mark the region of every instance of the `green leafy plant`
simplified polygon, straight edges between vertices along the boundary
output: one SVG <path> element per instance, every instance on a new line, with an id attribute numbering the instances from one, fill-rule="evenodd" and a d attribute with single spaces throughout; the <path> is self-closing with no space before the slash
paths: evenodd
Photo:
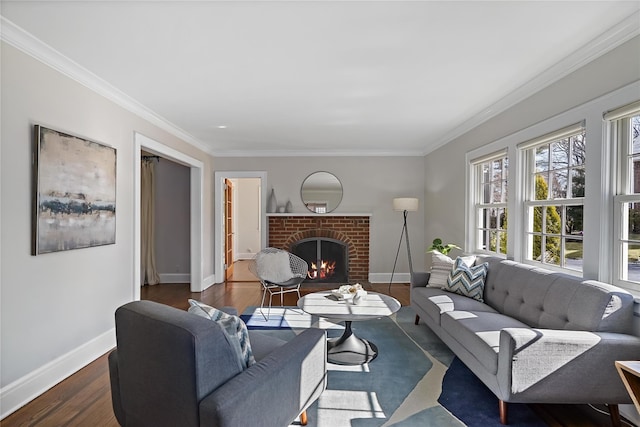
<path id="1" fill-rule="evenodd" d="M 443 244 L 442 239 L 438 238 L 435 238 L 432 243 L 431 247 L 429 247 L 427 251 L 437 251 L 445 255 L 446 255 L 453 249 L 461 249 L 460 247 L 456 245 L 451 243 L 447 244 Z"/>

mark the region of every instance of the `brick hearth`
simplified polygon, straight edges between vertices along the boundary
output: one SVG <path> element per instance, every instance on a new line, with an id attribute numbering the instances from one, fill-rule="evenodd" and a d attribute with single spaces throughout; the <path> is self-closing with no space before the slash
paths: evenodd
<path id="1" fill-rule="evenodd" d="M 305 238 L 324 237 L 341 241 L 347 244 L 349 257 L 349 282 L 368 281 L 369 265 L 370 217 L 366 215 L 325 215 L 281 215 L 269 215 L 268 220 L 269 246 L 287 250 L 291 250 L 291 245 L 297 241 Z"/>

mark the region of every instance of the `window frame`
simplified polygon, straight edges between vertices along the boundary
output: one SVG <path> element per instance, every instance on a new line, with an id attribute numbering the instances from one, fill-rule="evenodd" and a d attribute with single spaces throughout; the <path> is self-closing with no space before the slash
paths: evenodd
<path id="1" fill-rule="evenodd" d="M 640 159 L 640 152 L 634 155 L 632 147 L 633 141 L 631 119 L 635 116 L 640 116 L 640 100 L 605 114 L 603 119 L 607 122 L 609 129 L 609 138 L 616 153 L 615 159 L 616 165 L 615 190 L 613 198 L 614 218 L 614 226 L 612 238 L 613 254 L 612 284 L 631 290 L 640 291 L 640 281 L 628 281 L 628 243 L 640 245 L 640 239 L 631 239 L 628 234 L 629 218 L 629 211 L 624 206 L 631 203 L 640 203 L 640 192 L 632 193 L 633 189 L 634 169 L 632 165 L 634 158 Z"/>
<path id="2" fill-rule="evenodd" d="M 585 123 L 582 121 L 518 144 L 519 155 L 524 159 L 521 177 L 524 183 L 522 196 L 523 204 L 523 220 L 521 253 L 523 261 L 546 268 L 582 276 L 584 272 L 584 255 L 579 269 L 567 267 L 566 259 L 567 241 L 581 241 L 584 249 L 584 234 L 574 235 L 566 232 L 567 208 L 577 206 L 582 207 L 583 214 L 582 219 L 584 232 L 584 216 L 586 200 L 584 195 L 579 197 L 565 197 L 551 198 L 553 190 L 549 187 L 547 199 L 536 200 L 536 176 L 545 173 L 549 175 L 558 170 L 565 170 L 565 167 L 556 169 L 552 166 L 552 144 L 567 139 L 569 140 L 569 153 L 567 157 L 567 192 L 571 194 L 571 171 L 578 168 L 571 166 L 572 137 L 582 133 L 585 144 L 587 136 Z M 543 218 L 549 207 L 556 207 L 560 209 L 559 217 L 560 223 L 559 232 L 555 233 L 545 231 L 546 220 L 542 222 L 541 230 L 535 231 L 535 214 L 536 208 L 542 208 Z M 559 258 L 558 263 L 546 262 L 542 254 L 540 260 L 534 258 L 533 251 L 535 237 L 540 237 L 540 250 L 546 247 L 546 239 L 559 239 Z M 538 171 L 536 165 L 537 149 L 548 145 L 549 161 L 544 171 Z M 586 178 L 587 162 L 586 158 L 579 168 L 583 170 Z"/>
<path id="3" fill-rule="evenodd" d="M 470 212 L 471 220 L 467 234 L 469 237 L 468 245 L 472 248 L 473 252 L 480 253 L 506 258 L 508 250 L 508 228 L 501 228 L 498 220 L 495 228 L 484 226 L 482 211 L 486 209 L 496 209 L 501 210 L 506 213 L 508 209 L 508 200 L 509 162 L 508 150 L 505 148 L 481 157 L 473 159 L 468 162 L 468 171 L 470 179 L 468 184 L 471 188 L 472 200 L 468 201 L 471 207 Z M 489 185 L 491 189 L 497 180 L 490 179 L 489 181 L 483 181 L 483 165 L 488 165 L 491 169 L 494 161 L 502 160 L 501 177 L 499 181 L 501 184 L 501 202 L 484 202 L 484 186 Z M 493 232 L 497 233 L 496 244 L 496 251 L 489 250 L 489 242 L 481 237 L 486 233 L 489 235 Z M 506 237 L 507 249 L 504 253 L 500 252 L 500 233 L 504 233 Z"/>

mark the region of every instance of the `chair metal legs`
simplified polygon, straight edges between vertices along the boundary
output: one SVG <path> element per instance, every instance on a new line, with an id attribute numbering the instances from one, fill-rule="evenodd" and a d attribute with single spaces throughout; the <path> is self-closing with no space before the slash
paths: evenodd
<path id="1" fill-rule="evenodd" d="M 265 285 L 263 282 L 263 293 L 261 303 L 260 311 L 266 322 L 269 320 L 270 312 L 272 305 L 272 299 L 274 295 L 280 295 L 280 306 L 284 306 L 284 299 L 283 294 L 291 292 L 296 292 L 299 300 L 301 296 L 299 289 L 299 285 L 294 288 L 285 288 L 280 286 L 274 285 Z M 266 317 L 263 310 L 267 292 L 269 293 L 269 305 Z M 278 291 L 274 291 L 277 287 Z"/>

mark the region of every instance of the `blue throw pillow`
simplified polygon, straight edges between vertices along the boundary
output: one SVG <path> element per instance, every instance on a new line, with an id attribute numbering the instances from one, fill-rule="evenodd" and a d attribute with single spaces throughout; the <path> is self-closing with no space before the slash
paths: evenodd
<path id="1" fill-rule="evenodd" d="M 469 268 L 459 256 L 455 261 L 452 269 L 447 280 L 447 285 L 443 289 L 447 291 L 462 295 L 483 302 L 483 295 L 486 275 L 488 270 L 488 263 L 483 263 Z"/>
<path id="2" fill-rule="evenodd" d="M 240 354 L 240 361 L 244 369 L 245 369 L 256 363 L 251 349 L 247 327 L 243 320 L 237 316 L 229 314 L 198 301 L 191 299 L 188 300 L 190 306 L 188 312 L 207 318 L 218 323 L 229 337 L 236 347 Z"/>

